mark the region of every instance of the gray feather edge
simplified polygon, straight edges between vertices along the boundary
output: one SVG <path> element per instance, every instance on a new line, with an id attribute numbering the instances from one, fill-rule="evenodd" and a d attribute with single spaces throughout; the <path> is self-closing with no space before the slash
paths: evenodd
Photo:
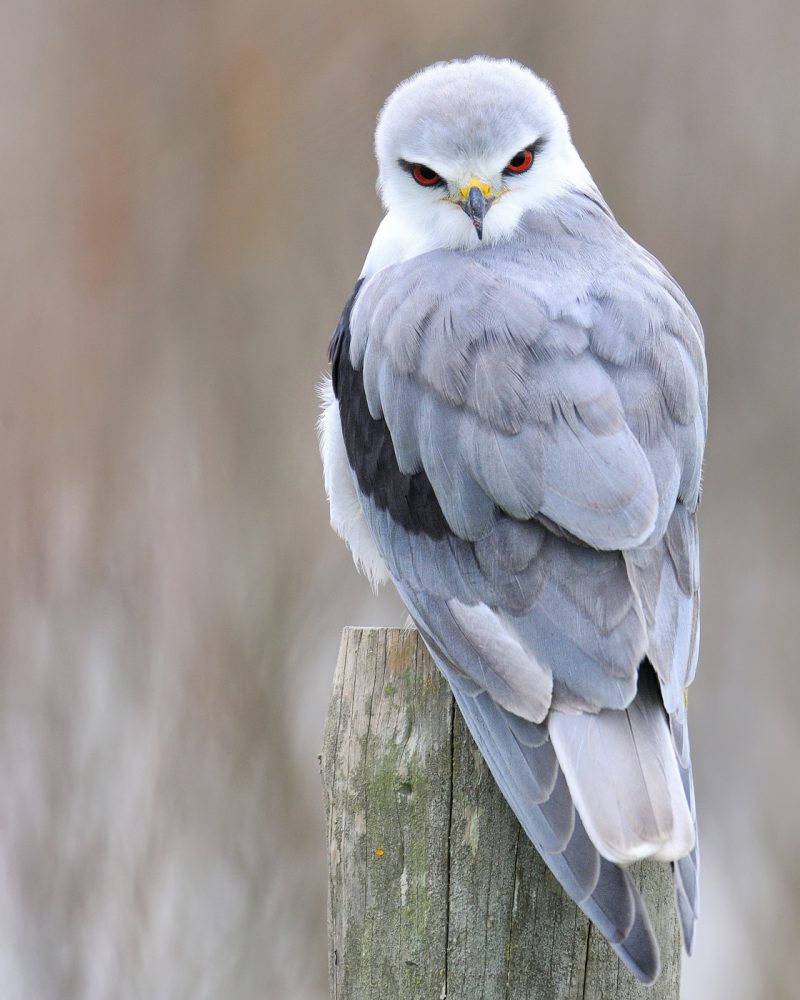
<path id="1" fill-rule="evenodd" d="M 497 704 L 484 692 L 475 695 L 475 687 L 452 668 L 423 628 L 423 634 L 438 666 L 449 683 L 463 717 L 499 787 L 529 838 L 564 889 L 596 926 L 637 979 L 645 983 L 655 982 L 660 970 L 659 950 L 645 905 L 630 875 L 622 868 L 601 857 L 589 838 L 575 808 L 551 743 L 547 735 L 539 745 L 528 745 L 525 738 L 526 731 L 530 733 L 530 744 L 536 744 L 546 728 L 515 717 Z"/>
<path id="2" fill-rule="evenodd" d="M 609 215 L 574 195 L 553 211 L 528 219 L 516 242 L 468 255 L 438 251 L 386 269 L 365 282 L 352 311 L 351 363 L 362 371 L 370 413 L 386 420 L 402 472 L 426 471 L 453 534 L 444 540 L 410 534 L 362 495 L 363 509 L 385 561 L 501 790 L 550 869 L 640 980 L 650 983 L 658 975 L 659 957 L 646 909 L 627 871 L 599 855 L 586 833 L 546 730 L 548 674 L 552 675 L 552 706 L 573 711 L 624 710 L 636 695 L 638 666 L 646 655 L 653 664 L 670 722 L 684 793 L 694 821 L 694 800 L 683 694 L 697 661 L 697 540 L 695 522 L 706 421 L 706 375 L 699 321 L 682 293 L 659 263 L 630 240 Z M 513 655 L 501 663 L 481 654 L 482 634 L 460 628 L 456 601 L 467 607 L 483 604 L 502 619 L 530 656 L 534 682 L 527 693 Z M 697 914 L 697 848 L 673 864 L 677 902 L 687 950 L 691 948 Z"/>

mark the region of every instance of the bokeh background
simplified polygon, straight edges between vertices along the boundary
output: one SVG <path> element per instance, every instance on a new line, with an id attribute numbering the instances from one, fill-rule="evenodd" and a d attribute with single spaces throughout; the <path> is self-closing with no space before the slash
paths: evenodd
<path id="1" fill-rule="evenodd" d="M 711 377 L 711 421 L 703 509 L 703 658 L 690 703 L 703 848 L 703 910 L 695 957 L 685 965 L 685 1000 L 778 1000 L 798 996 L 800 684 L 795 638 L 800 614 L 799 434 L 800 6 L 792 0 L 674 0 L 670 3 L 476 0 L 278 4 L 272 0 L 29 0 L 0 10 L 0 997 L 4 1000 L 105 1000 L 109 997 L 323 1000 L 326 995 L 324 828 L 316 758 L 342 625 L 400 623 L 404 617 L 395 596 L 373 597 L 327 524 L 314 424 L 327 343 L 380 217 L 370 143 L 382 99 L 409 73 L 433 60 L 479 52 L 517 57 L 551 80 L 570 118 L 577 146 L 622 224 L 673 271 L 705 321 Z"/>

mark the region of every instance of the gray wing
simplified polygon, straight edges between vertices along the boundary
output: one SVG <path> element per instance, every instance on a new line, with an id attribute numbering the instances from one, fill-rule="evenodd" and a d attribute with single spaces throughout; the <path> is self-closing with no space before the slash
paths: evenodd
<path id="1" fill-rule="evenodd" d="M 524 719 L 504 709 L 486 691 L 465 676 L 439 646 L 436 640 L 421 627 L 421 632 L 437 664 L 450 685 L 461 712 L 492 773 L 525 832 L 570 897 L 580 906 L 639 980 L 652 983 L 657 977 L 661 963 L 648 912 L 630 875 L 623 868 L 602 857 L 588 836 L 573 801 L 546 727 Z M 413 615 L 419 616 L 413 595 L 401 586 L 399 591 Z"/>
<path id="2" fill-rule="evenodd" d="M 657 262 L 629 240 L 601 207 L 575 197 L 555 214 L 530 218 L 527 230 L 516 243 L 466 254 L 438 251 L 386 269 L 366 282 L 355 300 L 349 329 L 339 331 L 334 363 L 345 441 L 365 514 L 391 574 L 449 681 L 491 769 L 526 829 L 564 885 L 616 947 L 633 933 L 639 956 L 617 949 L 641 977 L 653 973 L 652 948 L 638 895 L 613 865 L 592 853 L 563 777 L 543 723 L 551 710 L 575 712 L 627 711 L 637 694 L 639 664 L 648 656 L 657 672 L 683 772 L 685 796 L 694 810 L 682 694 L 697 661 L 696 511 L 705 429 L 705 373 L 700 326 L 685 298 Z M 685 858 L 676 864 L 676 889 L 688 945 L 696 909 L 696 871 Z M 545 732 L 542 746 L 521 748 L 518 729 L 528 724 Z M 575 871 L 566 871 L 572 835 L 584 845 Z M 655 799 L 663 792 L 648 785 L 644 794 Z"/>
<path id="3" fill-rule="evenodd" d="M 685 297 L 659 264 L 629 239 L 597 205 L 577 196 L 550 215 L 532 217 L 525 240 L 468 254 L 438 251 L 386 269 L 364 284 L 352 310 L 349 360 L 361 373 L 370 418 L 385 422 L 399 471 L 412 479 L 421 474 L 430 484 L 448 528 L 447 560 L 414 531 L 405 534 L 394 518 L 374 517 L 373 529 L 393 576 L 433 595 L 454 598 L 467 605 L 489 604 L 554 680 L 553 706 L 594 710 L 628 705 L 634 696 L 639 662 L 648 654 L 664 686 L 665 702 L 681 741 L 683 691 L 696 663 L 697 547 L 695 525 L 706 420 L 706 378 L 700 324 Z"/>

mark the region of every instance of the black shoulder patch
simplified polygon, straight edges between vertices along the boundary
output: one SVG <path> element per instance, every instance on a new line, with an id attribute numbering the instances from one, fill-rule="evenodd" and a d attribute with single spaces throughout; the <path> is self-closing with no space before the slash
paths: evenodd
<path id="1" fill-rule="evenodd" d="M 339 400 L 339 372 L 340 360 L 343 349 L 343 343 L 346 337 L 347 343 L 345 353 L 349 364 L 350 324 L 350 317 L 354 303 L 364 279 L 359 278 L 345 305 L 336 328 L 331 339 L 328 350 L 328 359 L 332 365 L 332 383 L 335 395 Z"/>
<path id="2" fill-rule="evenodd" d="M 338 401 L 345 446 L 351 467 L 355 473 L 361 492 L 372 499 L 378 508 L 388 512 L 394 521 L 411 533 L 423 533 L 434 538 L 442 538 L 451 532 L 427 475 L 423 472 L 407 475 L 399 469 L 390 433 L 384 418 L 374 419 L 370 414 L 364 389 L 362 373 L 354 368 L 350 360 L 350 316 L 361 282 L 360 278 L 348 300 L 329 346 L 329 356 L 332 366 L 332 385 Z"/>

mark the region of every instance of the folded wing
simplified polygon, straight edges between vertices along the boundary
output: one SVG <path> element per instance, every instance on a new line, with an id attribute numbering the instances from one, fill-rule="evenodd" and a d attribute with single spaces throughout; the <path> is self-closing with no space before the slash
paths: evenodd
<path id="1" fill-rule="evenodd" d="M 619 863 L 648 854 L 674 861 L 679 909 L 688 946 L 697 912 L 694 808 L 683 692 L 693 673 L 697 648 L 696 511 L 705 428 L 705 374 L 700 327 L 688 303 L 663 269 L 623 234 L 604 211 L 575 201 L 558 214 L 529 220 L 528 239 L 468 254 L 436 252 L 384 269 L 363 284 L 333 340 L 332 359 L 344 441 L 364 515 L 386 565 L 449 683 L 495 778 L 548 865 L 641 979 L 655 976 L 657 952 L 641 900 Z"/>

